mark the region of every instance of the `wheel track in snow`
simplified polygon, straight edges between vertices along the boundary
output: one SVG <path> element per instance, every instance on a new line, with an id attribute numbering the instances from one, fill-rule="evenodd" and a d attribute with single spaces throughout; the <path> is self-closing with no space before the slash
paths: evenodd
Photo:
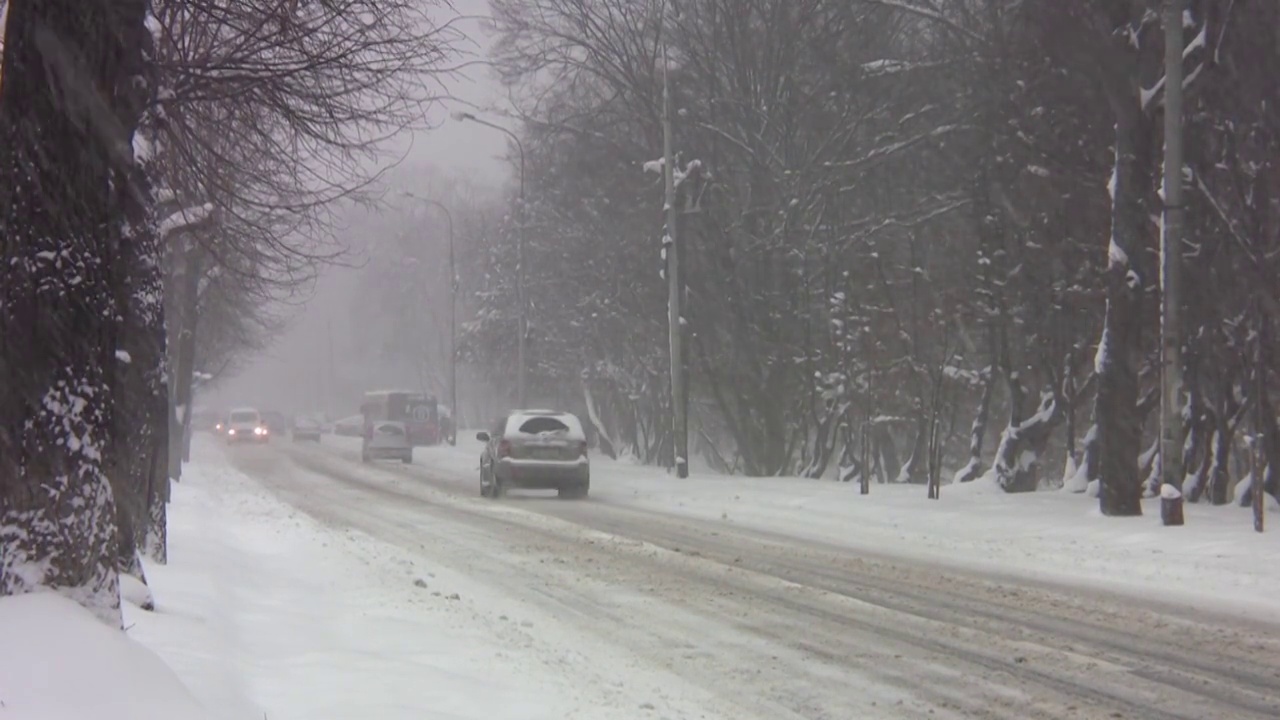
<path id="1" fill-rule="evenodd" d="M 582 503 L 541 502 L 529 497 L 520 507 L 600 530 L 651 542 L 669 548 L 696 548 L 713 552 L 720 563 L 744 559 L 756 571 L 903 610 L 913 607 L 917 614 L 992 632 L 1009 625 L 1038 642 L 1059 638 L 1060 650 L 1106 658 L 1149 680 L 1184 687 L 1188 683 L 1201 683 L 1200 693 L 1221 702 L 1280 718 L 1280 625 L 1250 626 L 1223 614 L 1095 591 L 1082 591 L 1057 584 L 946 568 L 858 552 L 833 545 L 802 540 L 777 533 L 737 527 L 730 523 L 710 523 L 598 500 Z M 395 468 L 392 474 L 430 482 L 436 489 L 458 493 L 458 482 L 406 468 Z M 1110 617 L 1110 624 L 1094 620 L 1100 610 Z M 943 603 L 936 596 L 942 585 L 949 594 Z M 1134 625 L 1144 629 L 1139 633 L 1126 629 Z M 343 458 L 348 453 L 326 449 Z"/>
<path id="2" fill-rule="evenodd" d="M 1132 609 L 1106 626 L 1087 617 L 1101 606 L 1069 602 L 1038 588 L 1010 590 L 985 580 L 974 580 L 950 573 L 931 575 L 932 583 L 925 582 L 914 568 L 850 557 L 851 553 L 806 548 L 807 558 L 781 542 L 763 539 L 754 531 L 700 529 L 679 523 L 671 525 L 645 511 L 638 511 L 645 517 L 644 529 L 614 528 L 622 535 L 646 534 L 649 541 L 669 547 L 697 548 L 704 557 L 737 564 L 798 583 L 807 584 L 881 606 L 973 629 L 1012 637 L 1128 668 L 1127 673 L 1182 690 L 1195 686 L 1195 694 L 1266 717 L 1280 717 L 1280 666 L 1276 662 L 1280 641 L 1274 634 L 1260 642 L 1235 629 L 1205 630 L 1180 618 L 1161 620 L 1175 633 L 1163 633 L 1163 642 L 1124 629 L 1124 623 L 1137 620 L 1150 629 L 1155 614 L 1139 611 L 1147 618 L 1136 618 Z M 1222 649 L 1225 645 L 1246 651 L 1227 654 L 1211 651 L 1212 645 Z M 1022 603 L 991 603 L 1000 596 L 1021 598 Z M 1161 645 L 1176 642 L 1175 651 Z M 1176 633 L 1190 633 L 1192 638 L 1178 637 Z M 1260 643 L 1250 652 L 1249 643 Z"/>
<path id="3" fill-rule="evenodd" d="M 637 608 L 590 599 L 579 574 L 588 572 L 587 580 L 610 589 L 617 585 L 594 577 L 616 554 L 609 548 L 568 540 L 560 533 L 513 524 L 509 518 L 467 514 L 458 535 L 440 528 L 455 528 L 459 518 L 449 509 L 392 489 L 355 480 L 333 468 L 304 463 L 305 468 L 365 496 L 380 495 L 401 508 L 410 507 L 421 513 L 422 523 L 410 522 L 353 500 L 352 493 L 332 492 L 333 488 L 311 486 L 304 489 L 286 487 L 243 464 L 243 468 L 291 504 L 325 522 L 347 524 L 384 541 L 416 550 L 423 539 L 430 540 L 435 551 L 453 542 L 457 547 L 445 553 L 451 557 L 475 553 L 469 533 L 475 531 L 488 538 L 504 538 L 520 547 L 520 555 L 509 555 L 501 551 L 481 554 L 485 561 L 472 570 L 517 599 L 534 595 L 547 601 L 541 604 L 570 615 L 566 620 L 590 618 L 587 628 L 616 644 L 625 644 L 652 663 L 684 677 L 703 677 L 702 685 L 736 708 L 733 718 L 760 720 L 877 717 L 948 717 L 923 710 L 913 714 L 867 715 L 863 704 L 851 702 L 843 714 L 823 715 L 804 704 L 804 692 L 792 691 L 799 700 L 743 693 L 759 678 L 744 676 L 743 668 L 767 666 L 770 654 L 783 654 L 782 648 L 769 648 L 766 655 L 743 646 L 739 637 L 717 638 L 706 635 L 704 626 L 714 621 L 715 612 L 703 618 L 672 612 L 639 633 L 652 639 L 641 643 L 623 629 L 634 623 Z M 680 583 L 641 577 L 633 586 L 668 592 Z M 954 716 L 1011 719 L 1026 716 L 978 714 Z M 541 580 L 530 582 L 530 567 L 542 566 L 537 573 Z M 902 695 L 912 694 L 911 682 L 902 681 Z M 695 652 L 699 646 L 715 648 L 704 653 Z M 754 664 L 741 659 L 753 655 Z M 816 696 L 822 689 L 810 689 Z"/>
<path id="4" fill-rule="evenodd" d="M 915 563 L 887 562 L 856 557 L 850 550 L 722 524 L 709 531 L 707 523 L 594 500 L 588 503 L 541 502 L 531 498 L 521 508 L 670 548 L 694 549 L 723 563 L 746 557 L 748 566 L 760 572 L 926 617 L 1005 636 L 1017 642 L 1048 643 L 1073 656 L 1093 657 L 1126 668 L 1125 672 L 1171 691 L 1193 703 L 1204 700 L 1245 713 L 1242 717 L 1280 717 L 1280 668 L 1275 661 L 1280 642 L 1276 626 L 1245 629 L 1233 622 L 1212 624 L 1187 619 L 1187 615 L 1143 611 L 1137 601 L 1095 593 L 1078 593 L 1047 583 L 1022 583 L 1003 577 L 998 583 L 974 574 L 932 568 Z M 457 493 L 458 483 L 399 468 L 391 473 L 415 480 L 429 479 L 439 489 Z M 1104 608 L 1113 621 L 1110 625 L 1093 622 L 1089 616 Z M 953 594 L 941 601 L 936 596 L 943 581 Z M 803 558 L 799 551 L 824 553 L 820 560 Z M 1170 611 L 1177 607 L 1146 601 L 1148 605 Z M 1006 602 L 1011 585 L 1019 603 Z M 1142 633 L 1126 631 L 1125 625 L 1143 626 Z M 843 566 L 845 571 L 835 574 L 831 568 Z M 1172 652 L 1162 647 L 1165 642 L 1175 647 Z M 1154 642 L 1148 635 L 1154 633 L 1161 637 Z M 1220 717 L 1194 714 L 1185 717 Z"/>
<path id="5" fill-rule="evenodd" d="M 744 625 L 743 629 L 765 641 L 806 654 L 838 669 L 859 653 L 858 641 L 879 638 L 925 654 L 916 663 L 957 661 L 989 676 L 981 705 L 930 685 L 956 679 L 935 673 L 924 675 L 859 667 L 859 672 L 926 698 L 939 709 L 953 709 L 966 717 L 1049 717 L 1052 705 L 1066 717 L 1137 717 L 1198 719 L 1276 717 L 1278 712 L 1266 677 L 1242 667 L 1239 658 L 1213 658 L 1232 669 L 1224 673 L 1201 661 L 1181 662 L 1179 654 L 1160 651 L 1141 635 L 1117 632 L 1115 628 L 1077 620 L 1099 606 L 1089 599 L 1055 599 L 1042 589 L 1018 587 L 1014 605 L 992 594 L 1009 588 L 955 574 L 940 575 L 908 565 L 889 566 L 799 541 L 725 526 L 706 530 L 708 524 L 599 502 L 569 503 L 533 501 L 510 505 L 602 531 L 700 555 L 703 561 L 779 579 L 867 606 L 833 612 L 830 597 L 799 602 L 786 594 L 764 593 L 765 606 L 786 610 L 816 627 L 780 623 L 786 630 L 771 629 L 767 624 Z M 349 477 L 354 469 L 313 464 L 311 469 L 401 501 L 429 502 L 412 485 L 398 488 Z M 469 512 L 469 521 L 487 525 L 500 536 L 531 530 L 513 516 L 495 518 Z M 1058 697 L 1047 706 L 1015 696 L 1026 687 Z M 376 473 L 419 481 L 425 478 L 411 469 L 377 468 Z M 903 632 L 894 626 L 922 622 L 939 624 L 929 631 Z M 1046 608 L 1058 612 L 1075 607 L 1068 620 L 1040 615 Z M 432 485 L 455 494 L 459 484 L 440 478 Z M 863 620 L 870 607 L 892 614 L 871 622 Z M 761 592 L 760 588 L 746 583 L 727 594 Z M 541 531 L 544 542 L 563 543 L 564 537 Z M 1204 679 L 1208 687 L 1186 687 L 1189 679 Z M 816 718 L 797 700 L 798 716 Z M 725 594 L 713 587 L 703 593 L 714 599 Z M 945 642 L 938 638 L 956 632 L 962 637 Z M 999 652 L 987 652 L 984 642 L 1000 646 Z M 1065 663 L 1061 669 L 1044 667 L 1055 662 Z M 597 606 L 578 611 L 601 613 Z M 840 639 L 853 632 L 857 641 Z M 574 602 L 560 595 L 558 602 Z"/>

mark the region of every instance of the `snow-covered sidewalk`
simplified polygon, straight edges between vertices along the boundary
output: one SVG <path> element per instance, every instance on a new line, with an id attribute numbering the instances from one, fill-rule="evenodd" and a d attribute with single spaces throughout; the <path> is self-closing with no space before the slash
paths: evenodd
<path id="1" fill-rule="evenodd" d="M 186 469 L 183 481 L 175 486 L 170 515 L 170 564 L 149 569 L 158 612 L 128 612 L 129 636 L 156 651 L 217 720 L 359 718 L 431 720 L 563 719 L 567 714 L 559 699 L 569 681 L 506 649 L 487 621 L 457 595 L 480 592 L 475 584 L 398 549 L 353 531 L 325 527 L 274 499 L 256 483 L 233 469 L 207 459 Z"/>
<path id="2" fill-rule="evenodd" d="M 682 481 L 662 470 L 593 456 L 591 494 L 598 501 L 782 534 L 877 555 L 933 562 L 959 568 L 1129 593 L 1153 601 L 1173 601 L 1273 619 L 1275 598 L 1280 596 L 1280 566 L 1271 560 L 1280 549 L 1280 515 L 1271 503 L 1271 531 L 1255 534 L 1249 512 L 1233 506 L 1187 505 L 1185 527 L 1165 528 L 1160 525 L 1158 499 L 1145 502 L 1143 518 L 1107 518 L 1099 514 L 1097 500 L 1063 491 L 1008 495 L 987 481 L 943 486 L 940 501 L 927 500 L 924 486 L 872 485 L 869 496 L 860 496 L 857 485 L 798 478 L 745 478 L 696 473 Z M 414 454 L 417 471 L 455 481 L 463 492 L 473 494 L 480 444 L 468 433 L 460 433 L 458 447 L 421 448 Z M 358 439 L 325 437 L 325 443 L 346 454 L 358 447 Z"/>

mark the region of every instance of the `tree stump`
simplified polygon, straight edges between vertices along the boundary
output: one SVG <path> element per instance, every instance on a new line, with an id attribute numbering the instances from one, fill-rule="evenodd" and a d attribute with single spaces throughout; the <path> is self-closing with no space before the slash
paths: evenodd
<path id="1" fill-rule="evenodd" d="M 1182 493 L 1172 485 L 1165 484 L 1161 485 L 1161 517 L 1163 526 L 1184 526 L 1184 499 Z"/>

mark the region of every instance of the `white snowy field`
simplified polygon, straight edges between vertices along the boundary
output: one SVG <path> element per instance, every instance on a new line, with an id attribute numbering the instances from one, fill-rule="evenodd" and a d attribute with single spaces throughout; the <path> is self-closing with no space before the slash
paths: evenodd
<path id="1" fill-rule="evenodd" d="M 364 718 L 430 720 L 545 720 L 579 717 L 578 708 L 594 706 L 598 700 L 525 650 L 511 635 L 539 632 L 532 621 L 486 594 L 483 585 L 432 564 L 428 549 L 416 556 L 352 530 L 326 527 L 275 499 L 257 483 L 218 461 L 216 449 L 188 467 L 176 487 L 170 513 L 170 563 L 148 569 L 158 611 L 153 614 L 134 609 L 127 613 L 128 636 L 154 651 L 181 679 L 214 720 L 309 720 Z M 138 720 L 141 716 L 98 717 L 102 720 Z M 164 720 L 187 720 L 171 713 Z"/>
<path id="2" fill-rule="evenodd" d="M 1276 597 L 1280 597 L 1280 567 L 1272 561 L 1280 547 L 1280 511 L 1271 503 L 1271 531 L 1254 533 L 1250 512 L 1236 507 L 1187 504 L 1187 525 L 1168 529 L 1160 524 L 1158 499 L 1146 501 L 1142 518 L 1108 518 L 1099 514 L 1097 500 L 1063 491 L 1010 495 L 981 480 L 963 485 L 944 485 L 939 500 L 927 500 L 924 486 L 872 485 L 868 496 L 860 496 L 857 485 L 799 478 L 747 478 L 698 473 L 682 481 L 662 470 L 596 456 L 592 458 L 592 500 L 781 534 L 794 538 L 851 549 L 868 555 L 926 561 L 1026 580 L 1054 582 L 1131 594 L 1149 601 L 1171 601 L 1268 618 L 1273 617 Z M 460 492 L 476 495 L 478 458 L 482 447 L 470 432 L 459 434 L 459 446 L 417 449 L 412 472 L 457 485 Z M 325 436 L 325 444 L 347 455 L 358 450 L 359 439 Z"/>

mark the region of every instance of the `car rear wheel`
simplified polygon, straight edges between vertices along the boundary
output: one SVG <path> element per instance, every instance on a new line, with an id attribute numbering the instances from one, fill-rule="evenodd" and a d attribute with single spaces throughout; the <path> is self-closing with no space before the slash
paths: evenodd
<path id="1" fill-rule="evenodd" d="M 411 452 L 404 455 L 401 459 L 404 464 L 412 464 L 413 460 Z"/>

